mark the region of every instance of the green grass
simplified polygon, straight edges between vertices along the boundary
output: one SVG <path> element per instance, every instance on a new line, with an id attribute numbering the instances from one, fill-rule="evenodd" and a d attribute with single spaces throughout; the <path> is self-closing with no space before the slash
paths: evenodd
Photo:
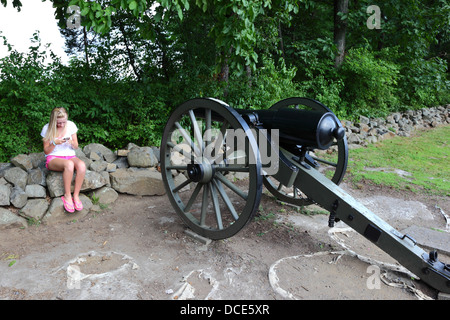
<path id="1" fill-rule="evenodd" d="M 429 193 L 450 196 L 450 175 L 449 152 L 450 126 L 446 126 L 418 132 L 413 137 L 397 137 L 371 145 L 366 148 L 355 149 L 350 151 L 349 156 L 348 172 L 352 182 L 358 182 L 364 179 L 375 183 L 394 187 L 400 189 L 409 189 L 417 192 L 422 190 Z M 395 169 L 408 173 L 403 175 L 396 174 Z"/>

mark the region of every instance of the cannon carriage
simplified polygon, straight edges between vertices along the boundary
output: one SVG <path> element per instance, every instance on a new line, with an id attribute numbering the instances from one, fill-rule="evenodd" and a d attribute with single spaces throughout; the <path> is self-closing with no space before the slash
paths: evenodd
<path id="1" fill-rule="evenodd" d="M 232 237 L 249 223 L 259 207 L 263 186 L 281 201 L 300 206 L 316 203 L 330 212 L 329 221 L 330 228 L 337 221 L 341 220 L 374 243 L 431 286 L 442 292 L 450 293 L 450 266 L 439 261 L 435 250 L 428 253 L 418 247 L 412 237 L 400 233 L 363 206 L 338 186 L 345 174 L 348 158 L 348 149 L 345 131 L 337 117 L 324 105 L 312 99 L 294 97 L 279 101 L 267 110 L 244 110 L 234 109 L 220 100 L 209 98 L 194 99 L 187 101 L 174 110 L 165 127 L 161 144 L 161 172 L 170 203 L 187 227 L 201 236 L 215 240 Z M 323 157 L 319 151 L 335 148 L 334 157 Z"/>

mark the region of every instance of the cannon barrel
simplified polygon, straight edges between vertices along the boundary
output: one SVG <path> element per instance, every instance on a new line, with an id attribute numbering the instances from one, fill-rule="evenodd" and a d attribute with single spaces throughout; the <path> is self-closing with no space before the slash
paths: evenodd
<path id="1" fill-rule="evenodd" d="M 324 113 L 320 111 L 299 109 L 282 108 L 277 110 L 237 110 L 248 123 L 256 124 L 257 123 L 267 130 L 278 129 L 279 131 L 280 145 L 299 145 L 310 148 L 324 150 L 329 148 L 335 139 L 340 141 L 345 135 L 345 129 L 340 126 L 337 119 L 333 113 L 329 112 Z"/>

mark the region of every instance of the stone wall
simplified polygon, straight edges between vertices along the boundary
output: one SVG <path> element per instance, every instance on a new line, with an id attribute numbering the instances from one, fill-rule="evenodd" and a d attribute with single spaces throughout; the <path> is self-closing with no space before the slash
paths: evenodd
<path id="1" fill-rule="evenodd" d="M 62 173 L 49 171 L 45 166 L 45 157 L 43 153 L 38 153 L 26 155 L 21 154 L 11 159 L 10 163 L 0 163 L 0 229 L 11 227 L 26 227 L 28 222 L 41 222 L 49 224 L 81 218 L 91 211 L 99 209 L 99 205 L 92 202 L 94 198 L 101 204 L 112 204 L 117 198 L 119 193 L 141 196 L 152 195 L 163 195 L 165 191 L 160 172 L 156 169 L 159 163 L 159 149 L 155 147 L 140 147 L 129 143 L 126 149 L 114 152 L 99 144 L 91 144 L 77 151 L 77 156 L 85 162 L 88 169 L 82 187 L 82 193 L 81 197 L 84 207 L 83 211 L 72 214 L 65 213 L 61 197 L 64 193 L 62 177 Z M 345 128 L 350 149 L 360 147 L 396 136 L 409 136 L 414 130 L 450 124 L 450 105 L 401 113 L 393 113 L 385 119 L 378 118 L 372 119 L 361 116 L 358 122 L 342 121 Z"/>
<path id="2" fill-rule="evenodd" d="M 350 149 L 363 146 L 396 136 L 409 136 L 415 130 L 435 127 L 441 125 L 445 125 L 450 123 L 450 104 L 447 105 L 417 110 L 410 110 L 403 113 L 398 112 L 391 114 L 385 118 L 368 118 L 360 115 L 359 122 L 354 123 L 349 121 L 342 121 L 343 126 L 346 128 L 346 133 Z"/>
<path id="3" fill-rule="evenodd" d="M 165 191 L 160 172 L 156 169 L 159 163 L 159 149 L 155 147 L 140 147 L 132 144 L 128 145 L 126 150 L 121 150 L 114 152 L 100 144 L 90 144 L 81 149 L 76 150 L 76 155 L 86 163 L 87 171 L 82 185 L 80 197 L 84 207 L 82 211 L 69 214 L 65 213 L 61 197 L 64 193 L 62 173 L 48 170 L 45 166 L 45 158 L 44 153 L 37 153 L 26 155 L 22 154 L 15 157 L 8 163 L 0 163 L 0 229 L 11 227 L 25 227 L 30 223 L 45 223 L 49 224 L 81 218 L 91 211 L 100 209 L 99 204 L 110 205 L 117 199 L 119 193 L 123 193 L 142 196 L 147 195 L 163 195 Z"/>

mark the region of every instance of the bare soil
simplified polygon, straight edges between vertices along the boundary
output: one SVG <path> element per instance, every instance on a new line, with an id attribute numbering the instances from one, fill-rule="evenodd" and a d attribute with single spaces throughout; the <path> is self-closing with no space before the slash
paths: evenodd
<path id="1" fill-rule="evenodd" d="M 142 299 L 177 300 L 187 299 L 236 300 L 336 299 L 417 300 L 414 289 L 430 298 L 436 298 L 437 292 L 422 282 L 412 280 L 408 274 L 375 267 L 373 263 L 342 252 L 349 248 L 363 257 L 396 265 L 395 261 L 355 232 L 330 233 L 327 224 L 328 217 L 312 207 L 308 214 L 300 213 L 298 209 L 278 202 L 264 189 L 258 217 L 232 238 L 205 244 L 185 234 L 185 227 L 172 208 L 166 196 L 143 197 L 120 195 L 116 202 L 100 212 L 92 212 L 80 220 L 74 214 L 68 222 L 55 225 L 32 225 L 24 229 L 9 229 L 0 231 L 0 299 L 24 300 L 33 299 L 125 299 L 138 300 Z M 445 212 L 450 212 L 448 197 L 422 195 L 360 183 L 357 188 L 344 184 L 343 188 L 362 201 L 369 199 L 385 199 L 381 209 L 374 202 L 366 201 L 373 212 L 385 214 L 385 207 L 401 211 L 419 208 L 419 212 L 407 217 L 391 216 L 382 217 L 399 230 L 413 224 L 443 229 L 445 220 L 437 206 Z M 336 227 L 346 227 L 340 222 Z"/>

